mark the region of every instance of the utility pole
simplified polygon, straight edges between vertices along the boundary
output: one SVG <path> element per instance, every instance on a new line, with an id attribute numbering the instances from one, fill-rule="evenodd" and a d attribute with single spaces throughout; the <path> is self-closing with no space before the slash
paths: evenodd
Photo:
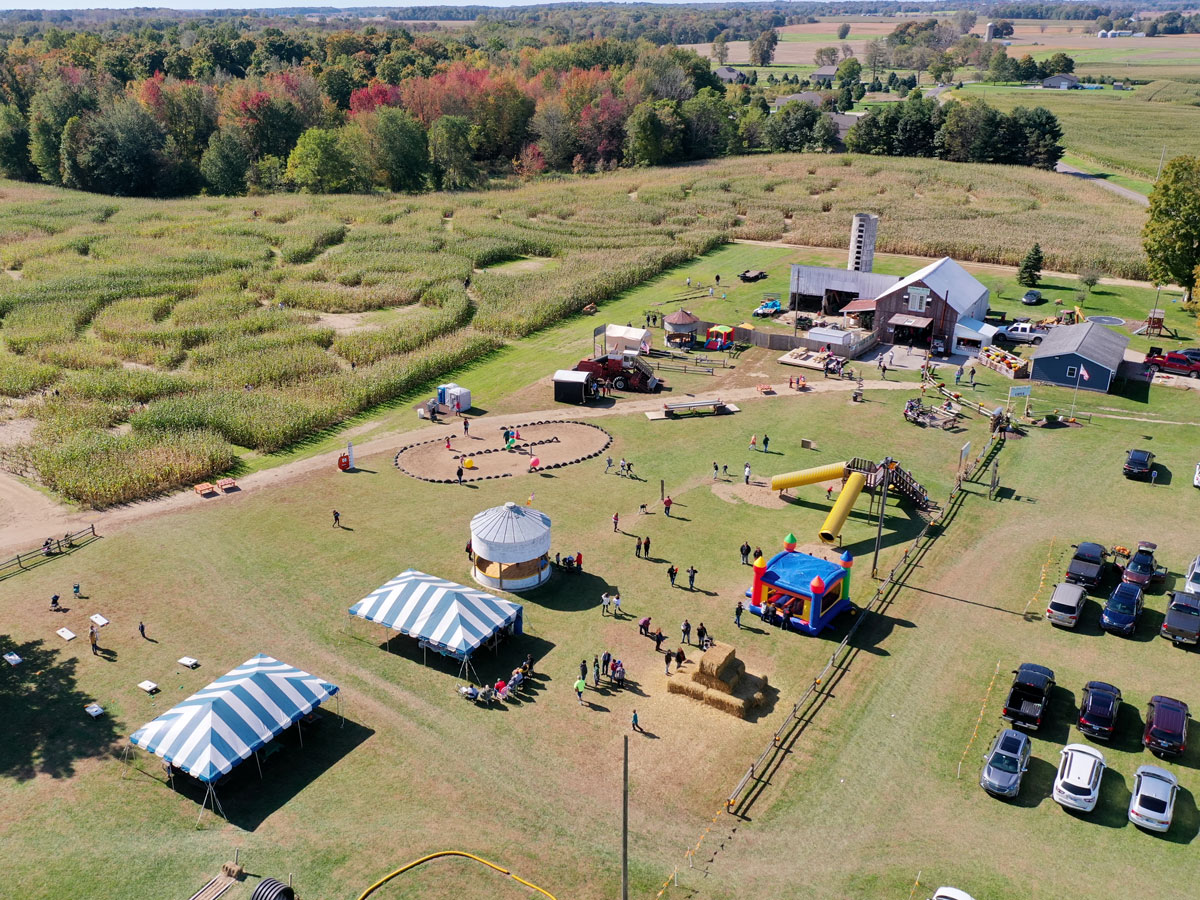
<path id="1" fill-rule="evenodd" d="M 1160 159 L 1160 163 L 1156 174 L 1155 183 L 1161 175 L 1161 172 L 1165 161 L 1166 145 L 1164 145 Z"/>
<path id="2" fill-rule="evenodd" d="M 622 808 L 622 837 L 621 860 L 622 871 L 621 876 L 621 900 L 628 900 L 629 893 L 628 888 L 628 770 L 628 735 L 624 735 L 623 750 L 623 785 Z"/>
<path id="3" fill-rule="evenodd" d="M 894 462 L 891 457 L 886 457 L 881 464 L 883 474 L 882 487 L 882 497 L 877 528 L 877 535 L 872 566 L 872 577 L 876 577 L 877 573 L 878 559 L 881 547 L 882 531 L 890 482 L 890 476 Z"/>

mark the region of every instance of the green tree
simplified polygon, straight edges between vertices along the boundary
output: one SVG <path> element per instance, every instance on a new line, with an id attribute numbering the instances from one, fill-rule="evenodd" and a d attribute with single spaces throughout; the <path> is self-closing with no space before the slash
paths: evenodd
<path id="1" fill-rule="evenodd" d="M 457 116 L 442 116 L 433 123 L 428 136 L 430 163 L 437 184 L 444 190 L 459 190 L 474 187 L 480 182 L 481 174 L 474 162 L 471 141 L 471 125 L 465 118 Z"/>
<path id="2" fill-rule="evenodd" d="M 1022 133 L 1021 147 L 1023 152 L 1016 156 L 1013 161 L 1039 168 L 1052 171 L 1063 155 L 1064 149 L 1061 143 L 1063 133 L 1060 123 L 1052 113 L 1043 107 L 1037 107 L 1031 110 L 1023 107 L 1016 107 L 1009 115 L 1012 125 Z"/>
<path id="3" fill-rule="evenodd" d="M 737 135 L 741 150 L 748 151 L 760 148 L 764 145 L 766 127 L 769 121 L 769 113 L 757 105 L 748 105 L 738 123 Z"/>
<path id="4" fill-rule="evenodd" d="M 1150 196 L 1148 219 L 1143 229 L 1143 246 L 1148 257 L 1150 272 L 1155 281 L 1164 284 L 1175 283 L 1184 289 L 1184 303 L 1189 306 L 1193 303 L 1200 259 L 1200 156 L 1180 156 L 1168 161 Z"/>
<path id="5" fill-rule="evenodd" d="M 1099 282 L 1103 274 L 1099 268 L 1092 266 L 1084 268 L 1080 273 L 1078 277 L 1080 282 L 1086 289 L 1089 295 Z"/>
<path id="6" fill-rule="evenodd" d="M 645 165 L 652 166 L 676 161 L 680 157 L 684 127 L 673 100 L 643 101 L 631 113 L 626 123 L 625 162 L 630 165 L 637 166 Z"/>
<path id="7" fill-rule="evenodd" d="M 1014 76 L 1013 69 L 1013 61 L 1007 56 L 1007 52 L 1004 47 L 1000 47 L 992 53 L 988 69 L 988 80 L 994 83 L 1011 81 Z"/>
<path id="8" fill-rule="evenodd" d="M 854 84 L 859 81 L 862 70 L 862 65 L 856 58 L 851 57 L 842 61 L 837 68 L 836 78 L 841 85 Z"/>
<path id="9" fill-rule="evenodd" d="M 1017 79 L 1023 83 L 1031 83 L 1039 80 L 1041 71 L 1037 62 L 1033 59 L 1031 55 L 1027 54 L 1016 62 L 1015 72 Z"/>
<path id="10" fill-rule="evenodd" d="M 200 170 L 211 193 L 219 195 L 239 195 L 245 192 L 247 187 L 247 176 L 251 162 L 248 144 L 243 134 L 235 128 L 225 128 L 212 135 L 200 161 Z"/>
<path id="11" fill-rule="evenodd" d="M 749 56 L 750 64 L 754 66 L 768 66 L 772 63 L 778 40 L 778 33 L 773 29 L 767 29 L 759 34 L 751 43 L 749 49 Z"/>
<path id="12" fill-rule="evenodd" d="M 30 150 L 31 160 L 42 179 L 51 184 L 62 184 L 61 171 L 60 145 L 63 129 L 69 119 L 97 109 L 98 103 L 95 92 L 85 86 L 56 81 L 34 94 L 29 112 Z"/>
<path id="13" fill-rule="evenodd" d="M 793 100 L 782 106 L 767 122 L 764 135 L 764 141 L 767 147 L 776 152 L 801 152 L 807 148 L 813 137 L 813 130 L 819 118 L 818 110 L 811 104 Z"/>
<path id="14" fill-rule="evenodd" d="M 823 67 L 836 65 L 838 61 L 838 51 L 836 47 L 823 47 L 817 49 L 814 53 L 814 62 L 819 67 Z"/>
<path id="15" fill-rule="evenodd" d="M 344 65 L 333 65 L 326 68 L 320 76 L 320 83 L 325 93 L 340 110 L 348 110 L 350 97 L 356 85 L 352 74 Z"/>
<path id="16" fill-rule="evenodd" d="M 374 167 L 381 173 L 383 182 L 392 191 L 418 192 L 427 189 L 430 172 L 428 141 L 426 133 L 417 120 L 405 110 L 393 107 L 385 107 L 378 110 L 363 122 L 370 146 Z"/>
<path id="17" fill-rule="evenodd" d="M 342 139 L 342 135 L 332 129 L 310 128 L 301 135 L 288 158 L 287 167 L 287 178 L 300 189 L 312 193 L 343 193 L 360 191 L 366 188 L 369 182 L 362 160 Z"/>
<path id="18" fill-rule="evenodd" d="M 721 31 L 712 42 L 711 51 L 712 58 L 721 66 L 725 65 L 728 59 L 728 47 L 725 33 Z"/>
<path id="19" fill-rule="evenodd" d="M 684 153 L 688 158 L 695 159 L 718 157 L 727 154 L 734 139 L 732 108 L 712 88 L 704 88 L 694 97 L 681 104 L 680 113 L 685 124 Z"/>
<path id="20" fill-rule="evenodd" d="M 63 127 L 60 170 L 71 186 L 114 195 L 137 196 L 152 196 L 160 191 L 160 176 L 164 168 L 163 150 L 166 140 L 163 130 L 150 114 L 134 99 L 124 99 L 119 101 L 107 110 L 84 119 L 79 129 Z"/>
<path id="21" fill-rule="evenodd" d="M 840 144 L 837 126 L 830 114 L 821 114 L 813 127 L 809 148 L 814 151 L 830 153 L 836 151 Z"/>
<path id="22" fill-rule="evenodd" d="M 849 23 L 841 23 L 837 30 L 837 38 L 840 40 L 845 40 L 850 33 L 851 27 Z"/>
<path id="23" fill-rule="evenodd" d="M 1028 288 L 1036 287 L 1040 281 L 1041 270 L 1044 262 L 1044 258 L 1039 244 L 1035 243 L 1022 262 L 1019 268 L 1017 278 L 1019 284 Z"/>
<path id="24" fill-rule="evenodd" d="M 1 105 L 0 110 L 0 172 L 4 177 L 21 180 L 32 180 L 36 178 L 37 172 L 29 158 L 29 131 L 27 123 L 19 108 L 14 105 Z"/>
<path id="25" fill-rule="evenodd" d="M 569 168 L 575 155 L 579 152 L 581 147 L 577 123 L 563 102 L 556 97 L 546 97 L 540 101 L 530 125 L 533 133 L 537 137 L 539 148 L 548 168 L 560 170 Z"/>
<path id="26" fill-rule="evenodd" d="M 1074 59 L 1062 52 L 1057 52 L 1045 60 L 1042 64 L 1047 76 L 1062 73 L 1072 73 L 1075 67 L 1075 63 Z"/>

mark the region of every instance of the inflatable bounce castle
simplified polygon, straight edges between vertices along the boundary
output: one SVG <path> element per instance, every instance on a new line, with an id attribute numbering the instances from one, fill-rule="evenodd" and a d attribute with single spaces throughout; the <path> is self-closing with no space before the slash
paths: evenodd
<path id="1" fill-rule="evenodd" d="M 752 588 L 748 592 L 750 612 L 762 616 L 765 605 L 768 611 L 763 621 L 779 625 L 785 616 L 788 629 L 815 636 L 831 625 L 837 615 L 851 606 L 849 597 L 850 575 L 853 559 L 849 552 L 843 552 L 837 564 L 796 550 L 796 537 L 789 533 L 785 539 L 783 551 L 773 556 L 769 561 L 760 557 L 753 563 L 754 577 Z"/>

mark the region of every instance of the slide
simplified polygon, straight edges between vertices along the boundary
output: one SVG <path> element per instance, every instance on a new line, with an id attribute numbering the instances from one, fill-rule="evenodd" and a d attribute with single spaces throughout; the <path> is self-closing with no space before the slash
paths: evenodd
<path id="1" fill-rule="evenodd" d="M 822 542 L 828 544 L 836 543 L 841 530 L 865 484 L 865 476 L 859 472 L 851 472 L 819 532 L 819 536 Z"/>
<path id="2" fill-rule="evenodd" d="M 847 463 L 843 461 L 834 464 L 801 470 L 772 477 L 770 487 L 771 491 L 781 491 L 788 488 L 797 487 L 833 480 L 839 480 L 844 476 Z"/>

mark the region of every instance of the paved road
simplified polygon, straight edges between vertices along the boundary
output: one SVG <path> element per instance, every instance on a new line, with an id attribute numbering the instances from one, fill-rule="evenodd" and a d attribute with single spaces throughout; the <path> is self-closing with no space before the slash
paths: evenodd
<path id="1" fill-rule="evenodd" d="M 1085 172 L 1059 161 L 1056 166 L 1056 171 L 1086 180 L 1092 181 L 1112 192 L 1143 206 L 1148 206 L 1149 201 L 1147 197 L 1133 190 L 1111 182 L 1100 176 Z"/>

